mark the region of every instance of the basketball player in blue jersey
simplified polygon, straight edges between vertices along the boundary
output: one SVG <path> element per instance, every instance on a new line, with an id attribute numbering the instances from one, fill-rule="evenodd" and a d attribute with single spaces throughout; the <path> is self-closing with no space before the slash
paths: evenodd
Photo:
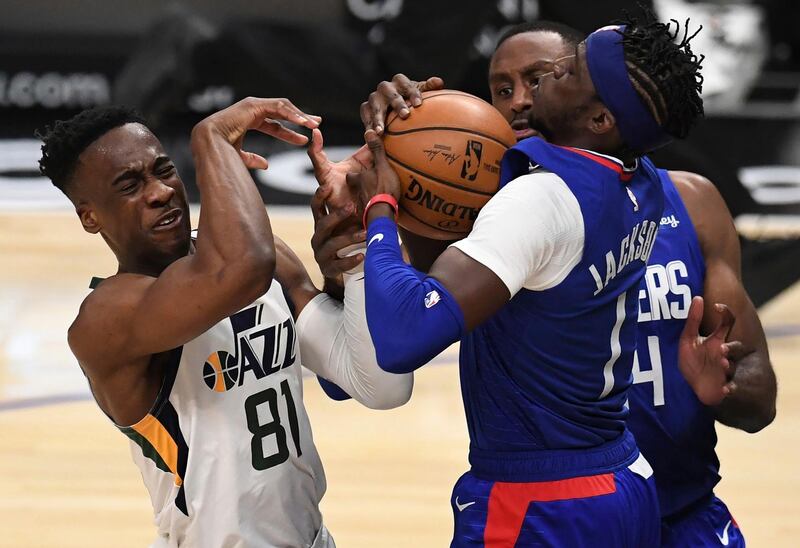
<path id="1" fill-rule="evenodd" d="M 412 371 L 461 337 L 461 377 L 471 441 L 471 469 L 455 486 L 453 504 L 456 521 L 453 545 L 567 545 L 652 546 L 658 544 L 659 520 L 651 473 L 624 424 L 626 398 L 635 347 L 638 290 L 663 210 L 663 193 L 657 171 L 642 154 L 668 141 L 668 135 L 684 136 L 703 108 L 698 95 L 698 63 L 686 43 L 675 45 L 666 27 L 656 34 L 632 21 L 626 27 L 602 29 L 594 33 L 569 56 L 551 63 L 551 74 L 537 83 L 530 121 L 553 145 L 536 138 L 520 143 L 503 158 L 502 188 L 482 211 L 470 236 L 447 249 L 433 264 L 427 277 L 402 262 L 393 218 L 400 185 L 373 130 L 365 135 L 375 161 L 375 168 L 349 178 L 361 188 L 368 228 L 365 268 L 367 318 L 381 367 L 394 372 Z M 727 366 L 724 323 L 712 337 L 682 349 L 681 359 L 689 366 L 707 360 L 722 371 Z M 629 59 L 624 44 L 645 43 L 652 59 Z M 668 74 L 655 67 L 666 60 L 681 68 Z M 664 86 L 667 76 L 681 83 Z M 631 76 L 647 85 L 633 87 Z"/>
<path id="2" fill-rule="evenodd" d="M 319 504 L 327 485 L 302 401 L 302 364 L 370 407 L 392 407 L 404 403 L 410 395 L 412 378 L 384 373 L 374 362 L 374 350 L 369 345 L 363 369 L 339 308 L 314 288 L 298 259 L 283 243 L 274 240 L 266 211 L 247 168 L 267 168 L 266 159 L 241 149 L 246 132 L 254 130 L 299 146 L 308 139 L 282 126 L 279 119 L 316 129 L 320 119 L 301 112 L 287 100 L 249 98 L 205 119 L 193 129 L 191 141 L 202 205 L 197 239 L 190 237 L 189 212 L 184 185 L 158 139 L 135 113 L 119 106 L 90 109 L 48 128 L 43 137 L 41 170 L 73 203 L 85 231 L 102 236 L 118 260 L 118 272 L 99 283 L 84 301 L 68 335 L 69 344 L 85 374 L 98 405 L 130 440 L 132 454 L 150 494 L 158 536 L 153 546 L 310 546 L 316 548 L 336 546 L 322 522 Z"/>
<path id="3" fill-rule="evenodd" d="M 713 183 L 696 174 L 658 170 L 666 197 L 661 226 L 640 291 L 638 351 L 634 361 L 628 425 L 635 435 L 639 447 L 653 466 L 662 511 L 662 546 L 693 546 L 744 545 L 743 537 L 729 511 L 712 491 L 719 479 L 719 465 L 715 450 L 714 420 L 752 433 L 768 425 L 775 416 L 776 380 L 770 364 L 765 337 L 756 312 L 741 283 L 739 242 L 730 215 Z M 539 22 L 518 25 L 507 30 L 500 38 L 490 63 L 489 82 L 493 105 L 507 118 L 521 140 L 534 134 L 526 119 L 532 104 L 532 90 L 542 75 L 548 72 L 548 61 L 566 55 L 583 37 L 578 31 L 559 24 Z M 700 385 L 696 394 L 679 371 L 677 356 L 681 334 L 685 327 L 689 304 L 693 295 L 703 295 L 708 302 L 727 303 L 738 320 L 729 337 L 741 341 L 731 372 L 734 390 L 718 405 L 703 405 L 717 403 L 720 392 L 715 390 L 710 398 Z M 367 128 L 382 124 L 388 106 L 405 117 L 420 99 L 420 90 L 439 89 L 444 85 L 439 78 L 417 83 L 400 74 L 379 88 L 361 109 Z M 427 260 L 441 252 L 442 242 L 403 237 L 410 255 Z M 708 306 L 702 319 L 702 331 L 709 332 L 717 321 L 715 310 Z M 697 322 L 685 331 L 687 337 L 696 333 Z M 697 375 L 687 371 L 687 377 L 696 381 Z"/>

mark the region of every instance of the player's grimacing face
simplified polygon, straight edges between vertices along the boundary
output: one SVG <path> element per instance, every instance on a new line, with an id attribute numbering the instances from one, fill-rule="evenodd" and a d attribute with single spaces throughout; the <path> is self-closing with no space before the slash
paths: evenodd
<path id="1" fill-rule="evenodd" d="M 582 41 L 570 54 L 557 59 L 551 65 L 553 70 L 541 77 L 533 89 L 533 99 L 528 119 L 531 127 L 542 133 L 547 140 L 557 144 L 567 144 L 578 135 L 586 130 L 588 107 L 598 100 L 587 66 L 585 45 Z"/>
<path id="2" fill-rule="evenodd" d="M 541 76 L 552 71 L 552 63 L 555 59 L 569 55 L 572 51 L 570 47 L 558 33 L 546 30 L 539 30 L 520 33 L 510 37 L 501 44 L 491 58 L 489 69 L 489 84 L 493 106 L 500 111 L 512 127 L 518 140 L 538 134 L 529 127 L 528 116 L 533 101 L 532 92 Z"/>
<path id="3" fill-rule="evenodd" d="M 109 131 L 88 146 L 80 156 L 73 176 L 93 214 L 100 232 L 118 256 L 139 264 L 153 264 L 163 267 L 188 253 L 190 241 L 190 221 L 185 189 L 173 163 L 158 140 L 144 125 L 129 123 Z"/>

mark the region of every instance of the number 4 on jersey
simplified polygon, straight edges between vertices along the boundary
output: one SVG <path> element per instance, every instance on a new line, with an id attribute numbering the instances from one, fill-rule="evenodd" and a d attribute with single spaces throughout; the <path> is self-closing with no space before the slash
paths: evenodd
<path id="1" fill-rule="evenodd" d="M 660 406 L 664 405 L 664 386 L 661 355 L 658 336 L 648 336 L 647 341 L 647 349 L 651 366 L 650 370 L 641 370 L 640 368 L 638 355 L 642 348 L 638 348 L 634 355 L 632 371 L 633 375 L 633 384 L 640 384 L 648 382 L 653 382 L 654 406 Z"/>

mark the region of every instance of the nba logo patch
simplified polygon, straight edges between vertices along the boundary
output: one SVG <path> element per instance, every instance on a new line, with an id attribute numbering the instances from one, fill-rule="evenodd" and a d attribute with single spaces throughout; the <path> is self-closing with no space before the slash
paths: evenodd
<path id="1" fill-rule="evenodd" d="M 436 305 L 441 299 L 439 294 L 435 289 L 426 294 L 424 301 L 425 307 L 429 309 Z"/>
<path id="2" fill-rule="evenodd" d="M 475 181 L 479 170 L 482 153 L 482 144 L 480 141 L 468 140 L 466 147 L 464 163 L 463 162 L 461 173 L 461 178 L 471 181 Z"/>

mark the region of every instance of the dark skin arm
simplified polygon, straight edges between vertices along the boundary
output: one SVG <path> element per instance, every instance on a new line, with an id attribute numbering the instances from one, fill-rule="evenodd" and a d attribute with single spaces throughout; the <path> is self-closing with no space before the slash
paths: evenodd
<path id="1" fill-rule="evenodd" d="M 462 312 L 467 330 L 472 330 L 494 314 L 507 303 L 511 296 L 507 287 L 494 272 L 455 248 L 450 247 L 432 265 L 429 274 L 443 285 L 452 296 Z M 386 193 L 400 199 L 400 183 L 398 177 L 387 161 L 381 140 L 373 130 L 367 130 L 365 138 L 374 158 L 375 167 L 360 174 L 348 175 L 350 185 L 359 185 L 360 191 L 359 201 L 363 203 L 376 194 Z M 687 351 L 683 353 L 682 360 L 689 362 L 687 366 L 691 367 L 697 364 L 710 363 L 723 369 L 728 367 L 727 356 L 729 348 L 720 337 L 698 338 L 685 347 Z M 394 218 L 394 211 L 388 204 L 378 203 L 368 210 L 367 219 L 368 224 L 380 217 Z M 727 329 L 723 323 L 721 330 Z"/>
<path id="2" fill-rule="evenodd" d="M 720 194 L 708 179 L 689 172 L 670 172 L 693 222 L 703 253 L 706 266 L 704 293 L 707 302 L 726 304 L 737 320 L 730 331 L 729 339 L 742 342 L 730 355 L 733 388 L 730 395 L 716 406 L 716 417 L 721 423 L 750 432 L 757 432 L 771 423 L 775 416 L 777 385 L 775 374 L 770 362 L 766 338 L 756 310 L 742 284 L 740 244 L 731 216 Z M 712 307 L 706 307 L 700 330 L 706 333 L 713 331 L 718 319 Z"/>
<path id="3" fill-rule="evenodd" d="M 416 269 L 425 273 L 429 272 L 433 264 L 440 255 L 445 252 L 448 246 L 457 240 L 436 240 L 419 236 L 401 227 L 398 227 L 402 242 L 410 263 Z"/>
<path id="4" fill-rule="evenodd" d="M 256 130 L 294 144 L 305 144 L 306 138 L 281 126 L 275 119 L 284 119 L 313 129 L 319 122 L 302 113 L 287 100 L 249 98 L 209 117 L 194 128 L 191 141 L 202 208 L 195 252 L 175 261 L 157 277 L 128 273 L 118 274 L 103 282 L 84 302 L 67 335 L 70 347 L 89 378 L 99 405 L 119 424 L 128 425 L 137 422 L 150 410 L 161 384 L 164 353 L 197 337 L 216 323 L 254 300 L 269 287 L 274 272 L 275 252 L 269 219 L 247 168 L 266 168 L 266 159 L 241 150 L 242 141 L 247 130 Z"/>
<path id="5" fill-rule="evenodd" d="M 275 241 L 276 259 L 275 278 L 280 284 L 294 306 L 294 319 L 298 317 L 307 304 L 320 293 L 310 277 L 302 262 L 287 244 L 276 236 Z"/>
<path id="6" fill-rule="evenodd" d="M 703 300 L 693 303 L 691 315 L 703 322 L 684 333 L 681 342 L 683 349 L 681 364 L 683 370 L 695 369 L 693 387 L 702 401 L 715 402 L 719 422 L 751 432 L 758 431 L 773 420 L 775 413 L 776 381 L 769 359 L 763 330 L 755 310 L 741 283 L 739 242 L 729 213 L 717 191 L 709 181 L 694 174 L 683 172 L 671 172 L 688 208 L 703 246 L 707 269 L 704 292 L 707 303 L 730 303 L 730 307 L 720 304 L 704 305 Z M 361 107 L 361 117 L 365 127 L 382 134 L 388 110 L 396 111 L 401 118 L 407 118 L 413 108 L 421 103 L 421 92 L 444 87 L 440 78 L 430 78 L 424 82 L 416 82 L 398 73 L 390 82 L 382 82 Z M 449 242 L 435 242 L 400 230 L 412 264 L 418 269 L 428 272 Z M 726 366 L 703 369 L 706 364 L 698 364 L 689 357 L 706 340 L 699 332 L 706 334 L 719 345 L 728 338 L 735 341 L 728 344 L 729 360 L 719 360 Z"/>

